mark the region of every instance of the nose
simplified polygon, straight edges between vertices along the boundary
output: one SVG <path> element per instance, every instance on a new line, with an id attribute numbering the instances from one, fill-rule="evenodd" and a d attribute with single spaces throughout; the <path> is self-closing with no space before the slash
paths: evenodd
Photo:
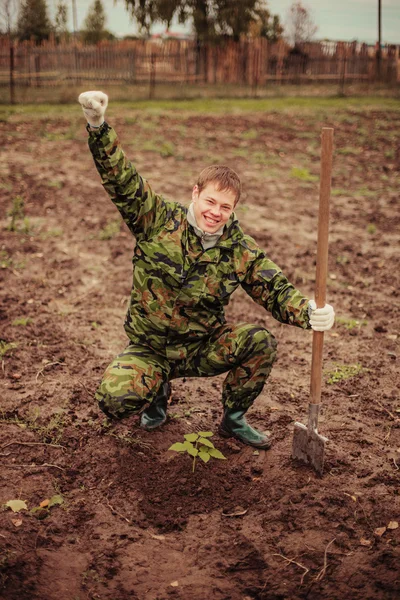
<path id="1" fill-rule="evenodd" d="M 211 207 L 211 212 L 213 216 L 220 216 L 221 212 L 220 207 L 217 205 L 215 205 Z"/>

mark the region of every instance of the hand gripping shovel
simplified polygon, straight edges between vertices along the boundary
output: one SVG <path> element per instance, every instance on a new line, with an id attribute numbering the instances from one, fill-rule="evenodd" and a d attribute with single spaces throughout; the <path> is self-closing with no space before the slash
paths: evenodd
<path id="1" fill-rule="evenodd" d="M 328 440 L 323 436 L 319 434 L 317 429 L 321 395 L 322 361 L 324 332 L 313 331 L 312 357 L 310 391 L 310 400 L 307 427 L 297 421 L 295 425 L 292 452 L 292 457 L 303 461 L 312 465 L 318 473 L 322 475 L 324 459 L 325 444 Z M 317 308 L 324 307 L 326 298 L 326 284 L 328 261 L 329 207 L 332 164 L 333 128 L 322 128 L 321 151 L 320 190 L 318 226 L 315 301 Z"/>

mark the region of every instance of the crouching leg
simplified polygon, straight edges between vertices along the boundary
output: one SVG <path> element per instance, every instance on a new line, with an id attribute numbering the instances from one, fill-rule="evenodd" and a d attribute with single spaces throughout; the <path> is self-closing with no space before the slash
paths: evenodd
<path id="1" fill-rule="evenodd" d="M 127 347 L 122 353 L 117 356 L 107 368 L 95 395 L 101 409 L 109 418 L 123 418 L 138 413 L 147 403 L 151 404 L 144 412 L 142 416 L 143 426 L 147 423 L 143 416 L 153 405 L 153 409 L 159 403 L 157 414 L 151 412 L 147 415 L 150 421 L 150 429 L 154 428 L 154 419 L 160 424 L 166 420 L 166 408 L 168 398 L 164 384 L 167 384 L 169 369 L 168 364 L 164 358 L 159 356 L 145 346 L 135 344 Z"/>

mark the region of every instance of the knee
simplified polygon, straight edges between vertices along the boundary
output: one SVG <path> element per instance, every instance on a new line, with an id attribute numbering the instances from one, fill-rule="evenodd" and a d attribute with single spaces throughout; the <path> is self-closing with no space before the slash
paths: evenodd
<path id="1" fill-rule="evenodd" d="M 95 394 L 95 398 L 101 411 L 109 418 L 114 419 L 119 419 L 138 413 L 143 407 L 146 402 L 143 398 L 140 397 L 130 390 L 112 390 L 108 389 L 106 384 L 103 379 Z"/>
<path id="2" fill-rule="evenodd" d="M 277 341 L 271 332 L 265 328 L 257 325 L 253 325 L 249 331 L 249 336 L 251 341 L 256 347 L 265 351 L 267 348 L 271 352 L 276 353 L 277 349 Z"/>

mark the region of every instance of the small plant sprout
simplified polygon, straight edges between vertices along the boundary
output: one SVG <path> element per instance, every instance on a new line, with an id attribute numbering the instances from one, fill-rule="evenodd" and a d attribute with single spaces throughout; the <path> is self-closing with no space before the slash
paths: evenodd
<path id="1" fill-rule="evenodd" d="M 205 463 L 209 461 L 211 457 L 218 459 L 226 460 L 226 458 L 219 450 L 214 447 L 214 445 L 209 438 L 213 436 L 213 432 L 205 432 L 201 431 L 196 433 L 185 434 L 184 437 L 185 441 L 175 443 L 168 449 L 181 453 L 186 453 L 193 457 L 192 471 L 194 473 L 197 456 Z"/>
<path id="2" fill-rule="evenodd" d="M 24 202 L 21 196 L 16 196 L 13 200 L 12 206 L 7 214 L 11 219 L 9 224 L 7 228 L 8 230 L 13 232 L 17 230 L 17 222 L 25 219 L 24 210 Z"/>

